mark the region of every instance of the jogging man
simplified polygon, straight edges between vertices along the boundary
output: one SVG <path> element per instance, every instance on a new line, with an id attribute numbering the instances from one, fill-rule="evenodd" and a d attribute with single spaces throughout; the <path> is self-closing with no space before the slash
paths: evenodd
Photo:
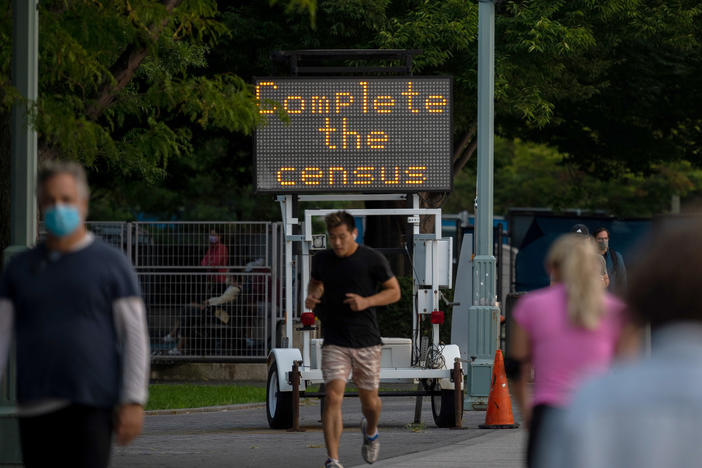
<path id="1" fill-rule="evenodd" d="M 348 213 L 341 211 L 329 215 L 325 218 L 331 248 L 318 253 L 313 257 L 310 281 L 305 305 L 309 309 L 314 309 L 323 324 L 322 370 L 326 393 L 323 420 L 324 435 L 329 459 L 325 463 L 325 468 L 342 468 L 339 458 L 338 449 L 343 426 L 341 407 L 347 381 L 351 372 L 359 393 L 364 417 L 361 422 L 361 430 L 363 435 L 362 456 L 367 463 L 373 463 L 378 459 L 379 447 L 377 427 L 381 409 L 381 401 L 378 394 L 380 376 L 381 340 L 374 307 L 391 304 L 399 300 L 401 295 L 399 285 L 386 260 L 379 252 L 356 243 L 357 231 L 353 217 Z"/>

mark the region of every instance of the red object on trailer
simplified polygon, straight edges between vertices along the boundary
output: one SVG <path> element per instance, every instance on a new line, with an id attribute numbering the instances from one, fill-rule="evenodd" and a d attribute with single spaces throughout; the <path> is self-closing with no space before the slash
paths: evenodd
<path id="1" fill-rule="evenodd" d="M 444 323 L 444 312 L 440 310 L 435 310 L 433 311 L 432 311 L 430 319 L 432 324 L 438 324 L 440 325 Z"/>
<path id="2" fill-rule="evenodd" d="M 306 327 L 313 326 L 315 322 L 315 317 L 313 312 L 303 312 L 301 315 L 300 320 L 301 318 L 301 323 Z"/>

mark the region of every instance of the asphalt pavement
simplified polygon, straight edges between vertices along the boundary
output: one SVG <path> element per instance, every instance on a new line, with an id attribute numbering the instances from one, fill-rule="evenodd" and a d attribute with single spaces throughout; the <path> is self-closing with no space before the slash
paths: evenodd
<path id="1" fill-rule="evenodd" d="M 180 468 L 191 467 L 204 468 L 227 467 L 274 467 L 295 468 L 322 467 L 326 456 L 320 418 L 319 402 L 315 399 L 303 399 L 300 411 L 300 424 L 304 432 L 292 432 L 268 429 L 265 405 L 244 405 L 189 411 L 151 413 L 147 415 L 143 434 L 127 447 L 114 447 L 111 467 L 167 467 Z M 412 424 L 414 413 L 414 398 L 408 397 L 384 398 L 380 424 L 381 444 L 380 458 L 373 467 L 480 467 L 521 468 L 523 464 L 523 447 L 526 433 L 521 429 L 491 430 L 478 429 L 478 425 L 484 422 L 485 413 L 481 411 L 464 412 L 463 429 L 440 429 L 435 426 L 431 414 L 430 399 L 424 398 L 421 424 Z M 361 457 L 360 404 L 357 398 L 346 398 L 343 405 L 344 425 L 340 448 L 340 459 L 346 468 L 367 466 Z"/>

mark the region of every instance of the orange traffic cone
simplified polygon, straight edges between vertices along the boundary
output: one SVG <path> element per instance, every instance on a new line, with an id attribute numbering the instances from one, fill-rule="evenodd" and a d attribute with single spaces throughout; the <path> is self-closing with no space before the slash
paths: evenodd
<path id="1" fill-rule="evenodd" d="M 479 427 L 485 429 L 506 429 L 519 427 L 519 424 L 515 424 L 513 415 L 502 353 L 500 349 L 497 349 L 493 366 L 491 387 L 488 399 L 488 405 L 485 424 L 481 424 Z"/>

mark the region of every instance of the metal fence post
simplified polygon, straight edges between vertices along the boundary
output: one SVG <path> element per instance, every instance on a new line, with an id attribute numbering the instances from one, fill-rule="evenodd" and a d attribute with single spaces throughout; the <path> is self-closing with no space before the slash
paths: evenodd
<path id="1" fill-rule="evenodd" d="M 132 249 L 132 241 L 133 243 L 132 230 L 133 225 L 131 222 L 127 222 L 126 225 L 127 242 L 126 249 L 126 254 L 130 261 L 135 263 L 134 259 L 132 255 L 133 254 Z"/>

